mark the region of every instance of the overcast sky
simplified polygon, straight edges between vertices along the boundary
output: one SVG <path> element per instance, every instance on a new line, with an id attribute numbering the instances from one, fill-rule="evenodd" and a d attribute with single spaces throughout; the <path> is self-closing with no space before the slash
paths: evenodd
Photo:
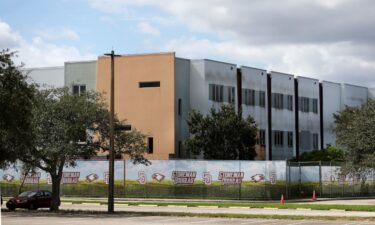
<path id="1" fill-rule="evenodd" d="M 307 76 L 330 81 L 352 83 L 371 87 L 375 87 L 375 1 L 371 0 L 188 0 L 42 0 L 0 0 L 0 48 L 8 48 L 19 51 L 19 60 L 25 63 L 26 67 L 55 66 L 63 65 L 63 61 L 71 61 L 97 58 L 97 56 L 110 51 L 113 47 L 117 54 L 125 54 L 167 51 L 175 51 L 177 56 L 187 58 L 206 58 L 303 76 Z"/>

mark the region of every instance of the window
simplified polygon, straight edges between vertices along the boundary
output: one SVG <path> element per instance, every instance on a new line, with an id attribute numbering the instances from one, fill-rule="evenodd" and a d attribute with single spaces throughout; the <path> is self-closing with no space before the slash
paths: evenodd
<path id="1" fill-rule="evenodd" d="M 181 112 L 181 107 L 182 101 L 179 97 L 178 102 L 178 115 L 179 115 L 183 114 Z"/>
<path id="2" fill-rule="evenodd" d="M 273 145 L 276 147 L 283 147 L 283 131 L 275 131 L 271 132 L 273 133 Z"/>
<path id="3" fill-rule="evenodd" d="M 224 87 L 223 85 L 209 84 L 209 100 L 217 102 L 223 102 L 223 91 Z"/>
<path id="4" fill-rule="evenodd" d="M 262 128 L 259 132 L 259 144 L 261 145 L 265 145 L 265 130 L 262 130 Z"/>
<path id="5" fill-rule="evenodd" d="M 243 89 L 244 91 L 244 104 L 247 105 L 255 105 L 255 90 L 247 89 Z"/>
<path id="6" fill-rule="evenodd" d="M 309 101 L 310 99 L 306 97 L 299 97 L 299 110 L 303 112 L 307 112 L 311 111 L 309 109 Z"/>
<path id="7" fill-rule="evenodd" d="M 283 94 L 276 93 L 272 93 L 272 107 L 276 108 L 277 109 L 283 109 Z"/>
<path id="8" fill-rule="evenodd" d="M 153 137 L 148 137 L 148 153 L 151 154 L 153 153 Z"/>
<path id="9" fill-rule="evenodd" d="M 293 132 L 288 132 L 287 135 L 287 142 L 289 143 L 287 143 L 289 148 L 292 148 L 293 146 Z"/>
<path id="10" fill-rule="evenodd" d="M 160 81 L 152 81 L 150 82 L 139 82 L 139 88 L 149 88 L 156 87 L 160 87 Z"/>
<path id="11" fill-rule="evenodd" d="M 312 99 L 313 101 L 313 113 L 317 114 L 318 112 L 318 100 L 316 99 Z"/>
<path id="12" fill-rule="evenodd" d="M 261 107 L 265 107 L 265 91 L 259 91 L 259 106 Z"/>
<path id="13" fill-rule="evenodd" d="M 287 95 L 287 109 L 291 111 L 293 111 L 293 96 L 291 95 Z"/>
<path id="14" fill-rule="evenodd" d="M 317 133 L 313 133 L 313 150 L 317 150 L 318 148 L 318 143 L 319 135 Z"/>
<path id="15" fill-rule="evenodd" d="M 228 96 L 227 94 L 228 98 L 228 102 L 231 103 L 235 103 L 235 88 L 230 86 L 225 87 L 227 88 Z"/>
<path id="16" fill-rule="evenodd" d="M 73 94 L 75 95 L 79 95 L 85 92 L 86 90 L 86 85 L 73 85 Z"/>

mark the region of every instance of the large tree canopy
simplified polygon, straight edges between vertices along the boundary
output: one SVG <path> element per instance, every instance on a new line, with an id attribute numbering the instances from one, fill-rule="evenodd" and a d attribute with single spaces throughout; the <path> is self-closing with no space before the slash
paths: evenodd
<path id="1" fill-rule="evenodd" d="M 3 167 L 15 161 L 20 153 L 21 152 L 32 145 L 32 131 L 31 133 L 32 108 L 34 92 L 34 87 L 26 83 L 26 77 L 21 73 L 20 68 L 13 63 L 12 58 L 15 57 L 15 53 L 8 50 L 2 50 L 0 53 L 0 167 Z"/>
<path id="2" fill-rule="evenodd" d="M 237 114 L 233 105 L 223 105 L 219 110 L 211 109 L 210 114 L 205 116 L 197 111 L 193 111 L 190 115 L 188 122 L 189 129 L 191 136 L 186 142 L 186 146 L 189 151 L 196 155 L 203 154 L 204 159 L 225 159 L 227 160 L 244 159 L 252 160 L 256 155 L 255 148 L 257 132 L 257 127 L 253 118 L 249 116 L 247 119 L 243 119 L 242 116 Z"/>
<path id="3" fill-rule="evenodd" d="M 341 168 L 342 175 L 348 175 L 353 178 L 356 177 L 361 179 L 361 193 L 368 193 L 368 187 L 366 183 L 367 178 L 374 168 L 375 152 L 375 101 L 368 98 L 368 102 L 359 107 L 347 107 L 340 112 L 334 114 L 335 124 L 335 128 L 334 130 L 336 134 L 338 144 L 343 147 L 345 153 L 346 163 Z"/>
<path id="4" fill-rule="evenodd" d="M 49 173 L 52 181 L 53 205 L 52 209 L 57 210 L 58 208 L 60 191 L 60 184 L 64 167 L 73 166 L 78 158 L 94 156 L 100 149 L 107 150 L 108 148 L 109 114 L 107 108 L 103 103 L 99 95 L 92 92 L 88 92 L 77 95 L 72 94 L 67 88 L 62 88 L 58 89 L 50 89 L 38 91 L 35 96 L 35 103 L 33 109 L 33 118 L 32 123 L 34 138 L 33 147 L 25 149 L 24 154 L 20 156 L 20 160 L 25 163 L 41 169 Z M 136 130 L 129 132 L 116 132 L 116 153 L 124 153 L 129 155 L 135 162 L 146 163 L 147 161 L 142 157 L 147 150 L 145 142 L 145 136 Z M 87 133 L 93 134 L 93 141 L 87 144 Z"/>

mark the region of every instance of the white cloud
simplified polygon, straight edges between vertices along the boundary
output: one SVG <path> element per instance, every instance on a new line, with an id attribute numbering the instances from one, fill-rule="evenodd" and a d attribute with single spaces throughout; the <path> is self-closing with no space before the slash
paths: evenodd
<path id="1" fill-rule="evenodd" d="M 74 30 L 67 28 L 46 28 L 42 29 L 38 29 L 35 33 L 40 37 L 47 40 L 62 39 L 75 40 L 79 40 L 80 38 L 80 37 Z"/>
<path id="2" fill-rule="evenodd" d="M 160 35 L 160 31 L 156 28 L 154 26 L 150 25 L 150 23 L 144 21 L 139 23 L 138 24 L 138 30 L 143 33 L 155 36 L 159 36 Z"/>
<path id="3" fill-rule="evenodd" d="M 94 54 L 89 53 L 85 53 L 78 49 L 77 47 L 64 45 L 58 45 L 47 41 L 39 36 L 34 37 L 31 41 L 27 41 L 20 35 L 16 32 L 12 30 L 10 26 L 6 23 L 0 20 L 0 49 L 9 48 L 13 51 L 18 51 L 18 58 L 15 58 L 15 62 L 18 63 L 24 62 L 26 67 L 58 66 L 62 66 L 65 61 L 95 59 L 97 56 Z"/>

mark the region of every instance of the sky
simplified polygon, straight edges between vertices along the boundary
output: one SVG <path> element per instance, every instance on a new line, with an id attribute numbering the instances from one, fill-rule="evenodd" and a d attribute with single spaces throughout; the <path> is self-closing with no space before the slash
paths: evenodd
<path id="1" fill-rule="evenodd" d="M 38 0 L 0 0 L 0 49 L 8 48 L 17 51 L 19 56 L 15 61 L 25 63 L 25 67 L 62 66 L 65 61 L 91 60 L 114 49 L 117 54 L 128 54 L 176 51 L 176 56 L 184 58 L 199 59 L 205 58 L 258 68 L 342 83 L 350 83 L 375 88 L 375 1 L 371 0 L 198 0 Z"/>

